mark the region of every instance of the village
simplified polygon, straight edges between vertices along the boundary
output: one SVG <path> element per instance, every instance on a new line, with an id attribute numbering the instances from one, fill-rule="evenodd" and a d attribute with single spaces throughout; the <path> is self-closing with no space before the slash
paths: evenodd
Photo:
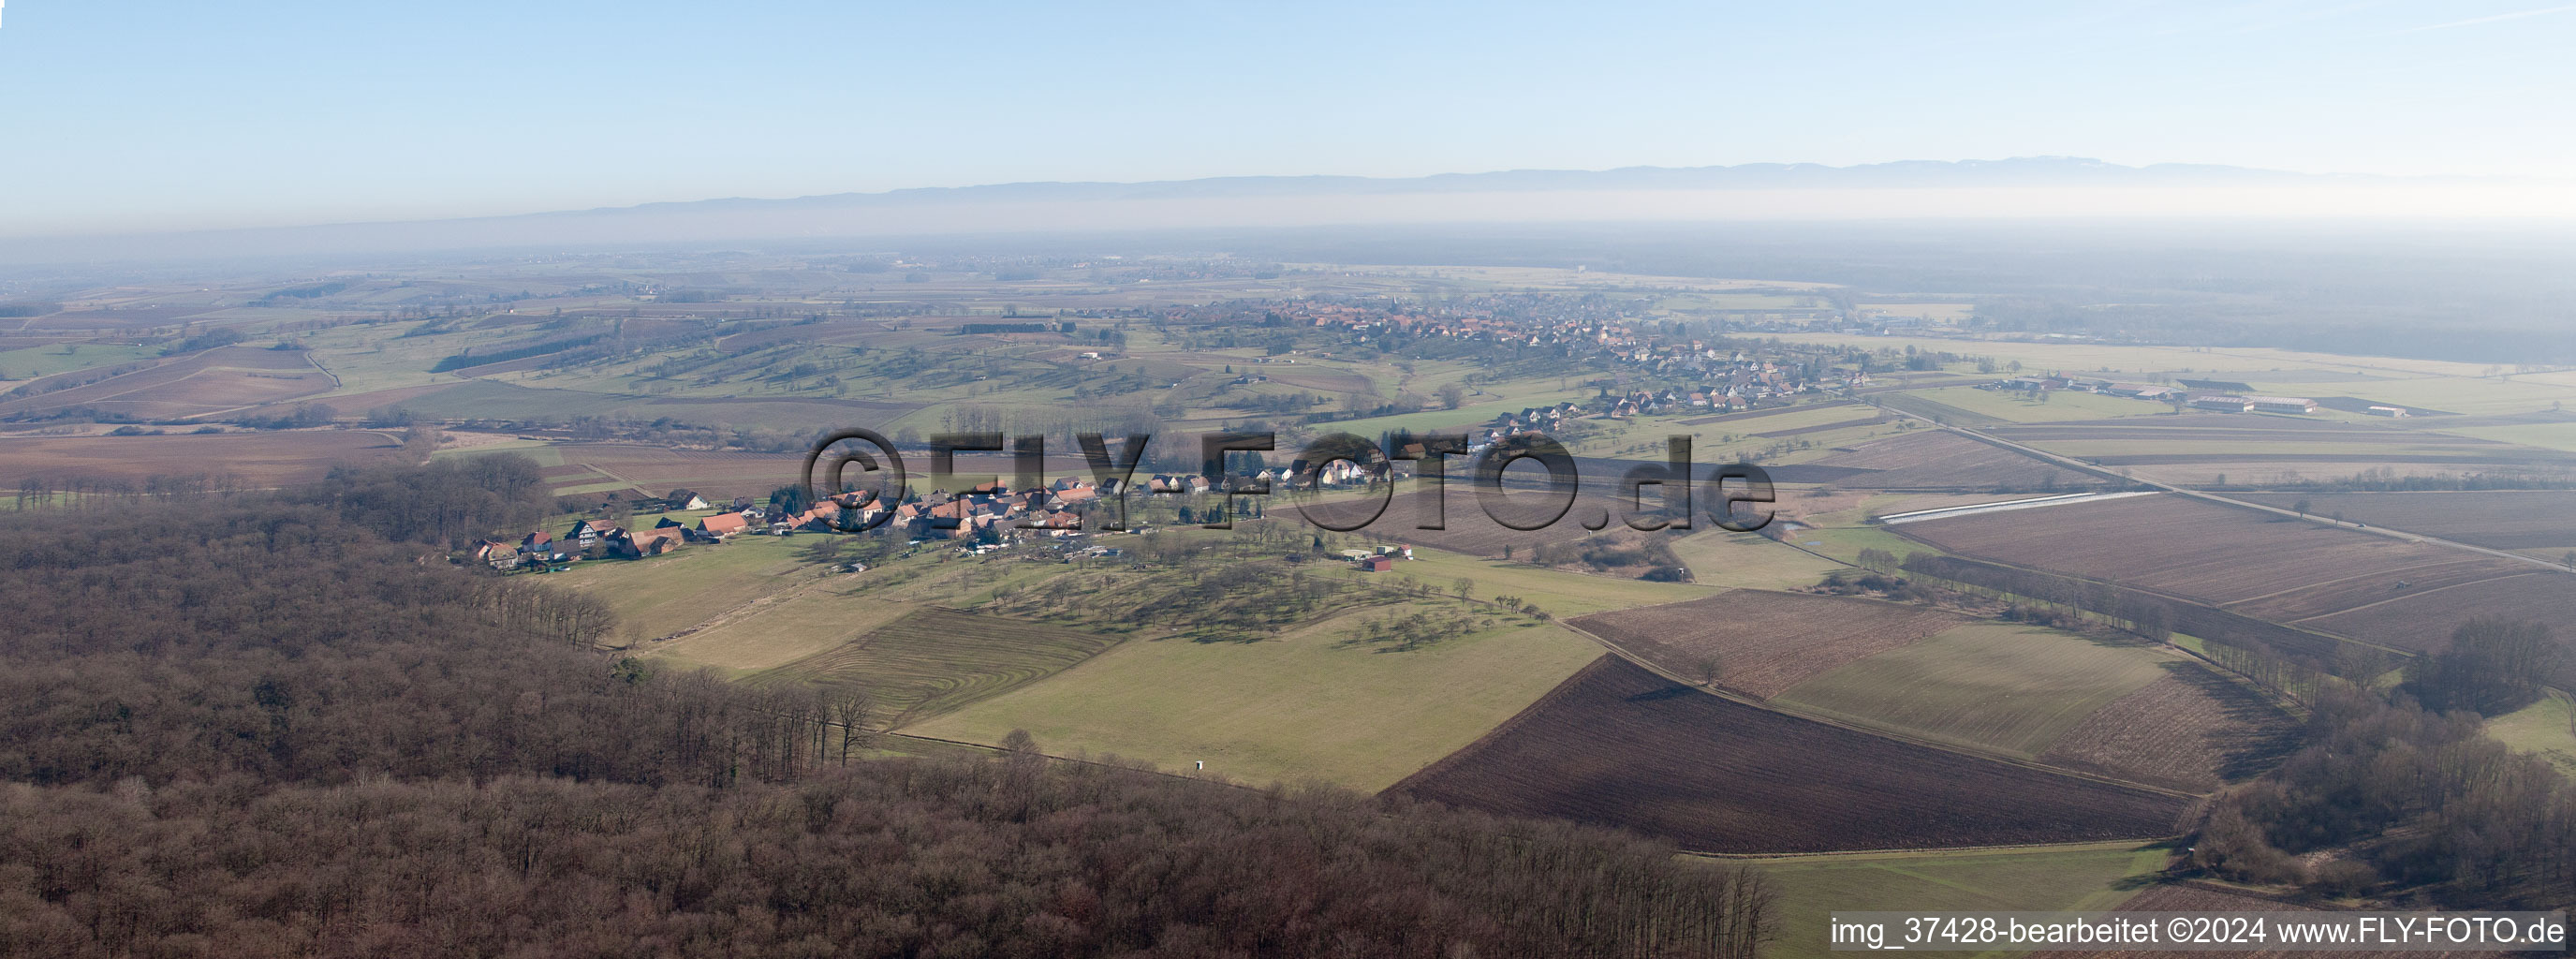
<path id="1" fill-rule="evenodd" d="M 878 531 L 914 547 L 953 542 L 960 553 L 978 555 L 1041 543 L 1063 561 L 1121 556 L 1123 548 L 1093 541 L 1103 534 L 1140 535 L 1154 531 L 1148 523 L 1129 526 L 1086 525 L 1101 508 L 1103 486 L 1066 475 L 1040 488 L 1015 490 L 998 483 L 983 483 L 960 493 L 938 492 L 912 496 L 890 509 L 852 493 L 801 506 L 783 491 L 765 506 L 742 496 L 720 506 L 685 488 L 661 498 L 628 504 L 662 512 L 651 527 L 620 522 L 606 515 L 578 517 L 559 535 L 544 529 L 531 530 L 516 541 L 481 539 L 471 551 L 472 558 L 499 572 L 558 572 L 586 560 L 642 560 L 696 545 L 712 546 L 748 536 L 787 536 Z M 1327 489 L 1385 483 L 1404 478 L 1381 462 L 1374 470 L 1343 459 L 1313 467 L 1297 466 L 1246 472 L 1238 481 L 1276 483 L 1274 488 Z M 1217 490 L 1208 476 L 1159 474 L 1135 486 L 1145 493 L 1182 497 L 1176 516 L 1184 524 L 1224 516 L 1224 504 L 1203 505 L 1199 497 Z M 1410 545 L 1392 544 L 1369 550 L 1345 550 L 1342 557 L 1362 572 L 1384 572 L 1393 560 L 1413 558 Z M 864 562 L 843 563 L 843 572 L 865 572 Z M 1118 481 L 1106 483 L 1106 496 L 1118 497 Z M 670 515 L 711 511 L 691 521 Z"/>

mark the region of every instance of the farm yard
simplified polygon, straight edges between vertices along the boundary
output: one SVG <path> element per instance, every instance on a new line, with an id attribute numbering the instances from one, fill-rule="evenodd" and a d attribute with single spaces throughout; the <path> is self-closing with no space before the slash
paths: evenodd
<path id="1" fill-rule="evenodd" d="M 2154 838 L 2176 833 L 2186 801 L 2178 797 L 1915 745 L 1762 709 L 1673 684 L 1620 658 L 1602 657 L 1484 739 L 1392 787 L 1397 794 L 1501 814 L 1553 816 L 1629 828 L 1668 839 L 1688 850 L 1718 853 L 1785 853 Z"/>
<path id="2" fill-rule="evenodd" d="M 1967 623 L 1966 618 L 1928 608 L 1863 599 L 1743 589 L 1695 600 L 1584 616 L 1569 622 L 1676 675 L 1699 679 L 1705 664 L 1714 663 L 1718 686 L 1768 699 L 1809 679 L 1880 652 L 1909 644 Z"/>

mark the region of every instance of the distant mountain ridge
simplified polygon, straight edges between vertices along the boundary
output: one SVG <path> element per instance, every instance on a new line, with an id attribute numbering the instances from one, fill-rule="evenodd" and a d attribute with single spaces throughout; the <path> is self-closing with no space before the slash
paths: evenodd
<path id="1" fill-rule="evenodd" d="M 2524 181 L 2496 178 L 2424 178 L 2302 173 L 2208 164 L 2123 165 L 2076 157 L 2022 157 L 1997 160 L 1905 161 L 1839 167 L 1812 163 L 1766 163 L 1678 168 L 1642 166 L 1603 170 L 1510 170 L 1400 178 L 1349 176 L 1241 176 L 1142 182 L 1028 182 L 767 199 L 732 198 L 455 219 L 350 223 L 125 236 L 0 238 L 0 263 L 62 263 L 516 248 L 533 249 L 935 235 L 1464 223 L 1748 221 L 2111 216 L 2257 216 L 2264 195 L 2513 185 Z M 2370 209 L 2369 201 L 2337 196 L 2311 205 L 2333 213 Z M 2235 195 L 2179 206 L 2191 192 Z"/>
<path id="2" fill-rule="evenodd" d="M 804 204 L 844 206 L 907 202 L 1072 200 L 1085 201 L 1264 196 L 1608 190 L 1811 189 L 1969 187 L 2255 185 L 2299 180 L 2363 182 L 2394 178 L 2349 174 L 2310 174 L 2223 165 L 2174 163 L 2128 166 L 2078 157 L 2023 157 L 1998 160 L 1900 161 L 1839 167 L 1812 163 L 1758 163 L 1694 167 L 1633 166 L 1606 170 L 1525 169 L 1398 178 L 1329 175 L 1216 177 L 1143 182 L 1035 181 L 960 187 L 935 187 L 819 195 L 785 199 L 733 198 L 655 203 L 579 212 L 652 211 L 686 207 Z"/>

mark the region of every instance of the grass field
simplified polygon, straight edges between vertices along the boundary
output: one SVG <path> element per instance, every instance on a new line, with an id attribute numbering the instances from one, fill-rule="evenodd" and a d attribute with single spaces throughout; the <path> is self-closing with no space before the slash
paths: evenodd
<path id="1" fill-rule="evenodd" d="M 1326 622 L 1261 643 L 1131 640 L 1060 675 L 904 730 L 909 733 L 988 744 L 998 743 L 1013 729 L 1027 729 L 1050 755 L 1117 756 L 1149 761 L 1166 770 L 1196 772 L 1192 763 L 1206 761 L 1205 774 L 1250 783 L 1322 781 L 1371 792 L 1383 788 L 1476 740 L 1601 654 L 1598 646 L 1554 625 L 1504 626 L 1408 652 L 1382 652 L 1338 643 L 1334 623 Z"/>
<path id="2" fill-rule="evenodd" d="M 161 356 L 161 347 L 117 344 L 57 344 L 0 351 L 0 380 L 27 380 L 59 373 L 123 363 Z"/>
<path id="3" fill-rule="evenodd" d="M 1827 918 L 1835 911 L 2073 911 L 2111 908 L 2136 893 L 2170 858 L 2169 848 L 2124 843 L 2095 844 L 1943 853 L 1874 853 L 1751 860 L 1774 881 L 1781 894 L 1781 937 L 1766 949 L 1766 955 L 1778 958 L 1829 956 Z"/>
<path id="4" fill-rule="evenodd" d="M 2050 393 L 2046 401 L 2027 400 L 2021 393 L 1954 386 L 1906 392 L 1914 396 L 2004 422 L 2025 423 L 2110 419 L 2166 413 L 2170 409 L 2161 403 L 2084 392 L 2062 391 Z"/>
<path id="5" fill-rule="evenodd" d="M 691 545 L 666 555 L 642 560 L 585 562 L 545 579 L 549 584 L 583 590 L 604 599 L 617 611 L 626 640 L 649 640 L 696 626 L 755 599 L 795 586 L 809 578 L 798 574 L 810 567 L 794 552 L 789 539 L 773 537 L 744 537 L 720 545 Z"/>
<path id="6" fill-rule="evenodd" d="M 866 689 L 887 726 L 902 726 L 1043 679 L 1112 647 L 1116 639 L 1040 623 L 928 608 L 887 618 L 842 643 L 750 677 L 752 685 L 773 687 L 799 685 Z M 857 627 L 863 618 L 840 627 Z"/>
<path id="7" fill-rule="evenodd" d="M 2167 657 L 2151 647 L 2095 640 L 2045 628 L 1996 623 L 1970 623 L 1911 644 L 1888 649 L 1800 683 L 1773 697 L 1774 704 L 1839 720 L 2022 758 L 2035 758 L 2071 728 L 2113 700 L 2164 677 Z"/>
<path id="8" fill-rule="evenodd" d="M 2446 431 L 2466 436 L 2565 452 L 2576 452 L 2576 423 L 2533 423 L 2513 425 L 2480 427 L 2469 427 Z"/>
<path id="9" fill-rule="evenodd" d="M 2576 702 L 2565 693 L 2553 690 L 2539 702 L 2516 712 L 2490 720 L 2486 728 L 2490 735 L 2516 750 L 2538 754 L 2548 759 L 2563 772 L 2576 776 Z"/>
<path id="10" fill-rule="evenodd" d="M 1754 533 L 1730 533 L 1723 530 L 1711 529 L 1672 539 L 1670 546 L 1699 584 L 1737 588 L 1780 589 L 1814 584 L 1840 565 Z"/>
<path id="11" fill-rule="evenodd" d="M 883 624 L 916 611 L 912 605 L 880 601 L 820 587 L 821 583 L 811 583 L 770 595 L 774 601 L 751 606 L 686 636 L 644 647 L 653 655 L 714 668 L 739 676 L 776 667 L 840 646 Z"/>

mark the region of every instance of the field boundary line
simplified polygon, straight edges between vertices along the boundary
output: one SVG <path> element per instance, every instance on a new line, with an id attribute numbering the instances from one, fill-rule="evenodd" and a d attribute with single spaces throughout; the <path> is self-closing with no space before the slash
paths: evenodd
<path id="1" fill-rule="evenodd" d="M 304 358 L 317 370 L 323 372 L 333 383 L 333 392 L 345 387 L 342 380 L 320 362 L 314 351 L 308 349 L 303 351 Z"/>

